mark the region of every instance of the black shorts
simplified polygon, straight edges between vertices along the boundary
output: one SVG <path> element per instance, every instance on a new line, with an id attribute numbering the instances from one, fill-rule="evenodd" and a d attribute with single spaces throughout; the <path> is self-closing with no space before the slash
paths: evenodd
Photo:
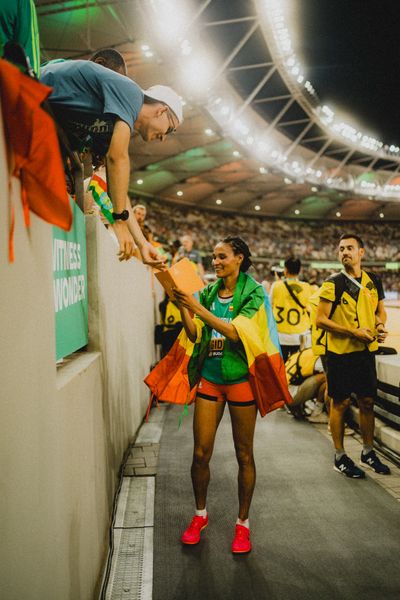
<path id="1" fill-rule="evenodd" d="M 328 394 L 335 400 L 343 400 L 350 397 L 351 393 L 355 393 L 359 397 L 370 397 L 375 398 L 377 391 L 377 379 L 375 359 L 375 354 L 367 351 L 342 354 L 327 353 L 327 372 Z"/>

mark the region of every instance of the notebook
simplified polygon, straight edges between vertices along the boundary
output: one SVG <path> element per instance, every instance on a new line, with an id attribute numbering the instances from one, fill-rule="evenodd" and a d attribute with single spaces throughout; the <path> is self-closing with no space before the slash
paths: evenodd
<path id="1" fill-rule="evenodd" d="M 200 290 L 204 287 L 204 283 L 198 275 L 192 263 L 185 257 L 167 270 L 155 272 L 155 276 L 164 288 L 170 298 L 174 301 L 173 287 L 177 287 L 189 294 L 192 294 Z"/>

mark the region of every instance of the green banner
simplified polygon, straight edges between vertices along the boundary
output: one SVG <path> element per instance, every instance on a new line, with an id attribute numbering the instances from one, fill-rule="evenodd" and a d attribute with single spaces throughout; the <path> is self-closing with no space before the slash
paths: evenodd
<path id="1" fill-rule="evenodd" d="M 73 212 L 73 224 L 69 233 L 53 226 L 53 275 L 56 339 L 56 360 L 61 359 L 86 345 L 88 341 L 88 313 L 87 280 L 86 239 L 85 219 L 82 212 L 74 201 L 70 199 L 71 208 Z"/>

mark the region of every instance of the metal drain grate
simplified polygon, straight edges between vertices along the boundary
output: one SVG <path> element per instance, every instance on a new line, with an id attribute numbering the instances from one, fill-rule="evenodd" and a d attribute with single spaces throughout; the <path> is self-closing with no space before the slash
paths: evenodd
<path id="1" fill-rule="evenodd" d="M 143 477 L 139 478 L 125 477 L 122 482 L 113 532 L 114 550 L 105 598 L 107 600 L 151 600 L 152 596 L 153 562 L 153 537 L 155 477 Z"/>
<path id="2" fill-rule="evenodd" d="M 119 497 L 118 506 L 115 521 L 114 528 L 150 527 L 154 525 L 154 501 L 155 481 L 154 477 L 124 477 Z"/>

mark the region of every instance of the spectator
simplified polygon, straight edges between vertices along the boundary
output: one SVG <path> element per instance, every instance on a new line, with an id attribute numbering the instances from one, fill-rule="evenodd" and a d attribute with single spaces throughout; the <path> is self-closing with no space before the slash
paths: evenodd
<path id="1" fill-rule="evenodd" d="M 129 218 L 130 204 L 127 197 L 130 170 L 129 145 L 132 134 L 137 131 L 145 141 L 164 140 L 166 135 L 174 131 L 183 120 L 182 103 L 178 95 L 169 87 L 157 85 L 144 91 L 133 81 L 98 64 L 79 60 L 47 65 L 43 70 L 41 80 L 54 88 L 49 100 L 57 120 L 66 133 L 72 148 L 81 150 L 87 147 L 96 154 L 106 155 L 106 160 L 108 191 L 114 210 L 115 228 L 120 246 L 120 259 L 128 259 L 134 254 L 134 242 L 126 222 Z M 155 251 L 144 239 L 138 226 L 133 235 L 144 260 L 148 264 L 159 264 Z"/>
<path id="2" fill-rule="evenodd" d="M 179 260 L 185 257 L 192 263 L 196 269 L 198 275 L 204 280 L 204 269 L 201 257 L 200 252 L 193 247 L 193 238 L 189 235 L 184 235 L 181 240 L 182 245 L 178 253 L 177 259 Z"/>
<path id="3" fill-rule="evenodd" d="M 9 41 L 18 43 L 23 48 L 26 55 L 29 60 L 29 65 L 38 77 L 40 73 L 40 45 L 36 9 L 33 0 L 0 0 L 0 46 L 4 45 Z"/>
<path id="4" fill-rule="evenodd" d="M 300 259 L 290 258 L 284 262 L 284 279 L 279 281 L 275 281 L 271 289 L 271 302 L 278 329 L 279 339 L 281 345 L 284 362 L 293 353 L 297 352 L 300 348 L 301 336 L 309 334 L 310 326 L 310 322 L 308 313 L 306 309 L 310 295 L 310 285 L 299 280 L 298 277 L 301 267 L 301 263 Z"/>
<path id="5" fill-rule="evenodd" d="M 90 61 L 103 66 L 112 70 L 122 75 L 127 76 L 127 67 L 124 58 L 120 52 L 113 48 L 105 48 L 96 51 L 90 58 Z"/>
<path id="6" fill-rule="evenodd" d="M 145 206 L 141 204 L 138 204 L 133 207 L 133 212 L 136 219 L 141 229 L 143 230 L 146 218 L 147 211 L 146 206 Z"/>
<path id="7" fill-rule="evenodd" d="M 316 324 L 327 332 L 327 370 L 328 392 L 332 399 L 330 411 L 330 426 L 335 449 L 334 469 L 350 478 L 365 478 L 365 472 L 356 466 L 344 450 L 344 415 L 350 404 L 350 394 L 356 393 L 360 412 L 360 426 L 363 442 L 360 463 L 380 474 L 390 474 L 390 468 L 381 462 L 373 449 L 374 433 L 374 414 L 373 405 L 377 390 L 377 380 L 374 354 L 378 348 L 378 342 L 384 342 L 387 332 L 385 327 L 386 317 L 383 300 L 384 294 L 381 281 L 376 275 L 361 269 L 361 261 L 365 253 L 363 241 L 358 235 L 350 233 L 342 235 L 339 242 L 339 259 L 345 270 L 327 279 L 321 287 Z"/>

